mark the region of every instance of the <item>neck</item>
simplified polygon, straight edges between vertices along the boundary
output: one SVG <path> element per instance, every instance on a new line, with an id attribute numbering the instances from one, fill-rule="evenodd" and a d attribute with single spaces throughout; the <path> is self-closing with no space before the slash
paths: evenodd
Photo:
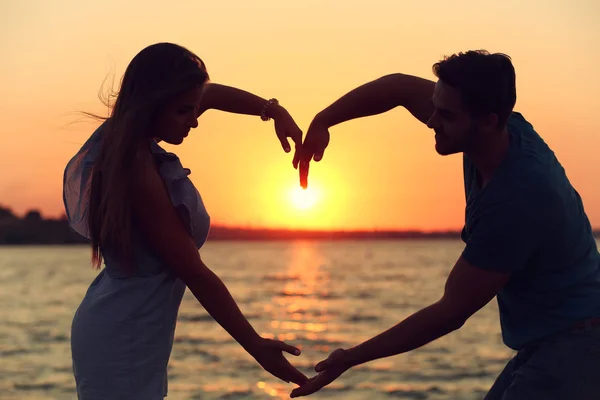
<path id="1" fill-rule="evenodd" d="M 510 143 L 509 134 L 506 126 L 502 131 L 497 134 L 493 135 L 486 141 L 478 144 L 471 150 L 465 153 L 475 166 L 481 177 L 483 186 L 489 182 L 494 173 L 500 165 L 507 153 Z"/>
<path id="2" fill-rule="evenodd" d="M 136 149 L 136 152 L 141 152 L 139 151 L 146 152 L 151 152 L 151 146 L 153 139 L 145 137 L 140 137 L 137 141 L 135 145 Z"/>

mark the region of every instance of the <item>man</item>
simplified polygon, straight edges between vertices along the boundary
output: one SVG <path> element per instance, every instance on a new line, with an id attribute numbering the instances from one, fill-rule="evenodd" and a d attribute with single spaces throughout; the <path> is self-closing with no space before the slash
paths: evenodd
<path id="1" fill-rule="evenodd" d="M 512 111 L 516 101 L 515 72 L 509 56 L 481 51 L 469 51 L 443 59 L 432 67 L 438 82 L 401 74 L 388 75 L 354 89 L 317 115 L 312 122 L 300 152 L 300 183 L 306 188 L 309 162 L 321 160 L 329 141 L 329 127 L 351 119 L 379 114 L 401 105 L 435 132 L 435 149 L 441 155 L 463 153 L 466 212 L 462 238 L 466 245 L 450 273 L 439 301 L 424 308 L 388 330 L 355 347 L 335 350 L 328 358 L 316 365 L 317 376 L 292 392 L 292 397 L 308 395 L 324 387 L 352 367 L 373 360 L 408 352 L 462 327 L 468 318 L 497 296 L 503 340 L 507 346 L 518 351 L 502 372 L 486 396 L 486 400 L 545 399 L 600 399 L 600 257 L 581 199 L 551 150 L 521 114 Z"/>

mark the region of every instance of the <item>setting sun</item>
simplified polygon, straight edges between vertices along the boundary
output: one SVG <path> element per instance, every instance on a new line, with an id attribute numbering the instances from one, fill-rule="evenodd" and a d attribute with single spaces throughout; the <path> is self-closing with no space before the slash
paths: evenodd
<path id="1" fill-rule="evenodd" d="M 318 196 L 315 190 L 310 187 L 303 189 L 299 186 L 294 188 L 290 191 L 290 199 L 295 208 L 302 210 L 306 210 L 312 208 L 318 200 Z"/>

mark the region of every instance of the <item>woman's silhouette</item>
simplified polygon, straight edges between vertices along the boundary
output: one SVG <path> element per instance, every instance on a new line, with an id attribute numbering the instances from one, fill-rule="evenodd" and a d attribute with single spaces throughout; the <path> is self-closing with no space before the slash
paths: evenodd
<path id="1" fill-rule="evenodd" d="M 285 343 L 260 337 L 245 318 L 222 282 L 201 260 L 198 250 L 204 243 L 209 231 L 209 218 L 200 196 L 177 157 L 160 148 L 159 141 L 180 145 L 206 109 L 212 108 L 230 112 L 260 116 L 264 120 L 274 119 L 276 132 L 285 150 L 290 151 L 287 136 L 299 145 L 302 133 L 287 111 L 274 99 L 268 101 L 245 91 L 208 82 L 208 74 L 202 59 L 183 47 L 168 43 L 158 43 L 145 48 L 134 57 L 126 71 L 110 117 L 99 127 L 67 165 L 64 177 L 64 201 L 71 227 L 91 241 L 93 262 L 98 269 L 104 260 L 105 266 L 91 284 L 73 319 L 71 341 L 73 364 L 78 396 L 82 400 L 107 399 L 148 400 L 163 399 L 167 393 L 167 366 L 172 347 L 178 309 L 187 286 L 206 310 L 264 369 L 283 380 L 302 384 L 307 378 L 288 363 L 282 352 L 298 355 L 300 350 Z"/>

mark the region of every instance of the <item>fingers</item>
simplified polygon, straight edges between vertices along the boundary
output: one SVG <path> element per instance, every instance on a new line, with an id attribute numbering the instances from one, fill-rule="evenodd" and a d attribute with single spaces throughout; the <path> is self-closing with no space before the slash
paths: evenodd
<path id="1" fill-rule="evenodd" d="M 279 136 L 278 134 L 278 137 L 282 146 L 283 150 L 287 153 L 289 153 L 291 149 L 289 142 L 286 136 Z"/>
<path id="2" fill-rule="evenodd" d="M 321 372 L 327 369 L 332 368 L 336 366 L 337 360 L 333 357 L 330 355 L 327 359 L 323 360 L 316 364 L 314 368 L 315 372 Z"/>
<path id="3" fill-rule="evenodd" d="M 335 350 L 329 355 L 327 359 L 321 361 L 315 365 L 315 371 L 320 372 L 330 368 L 339 367 L 344 364 L 344 356 L 347 352 L 343 349 L 340 348 Z"/>
<path id="4" fill-rule="evenodd" d="M 305 384 L 309 381 L 308 377 L 291 365 L 292 364 L 287 363 L 287 365 L 281 368 L 276 371 L 269 371 L 273 375 L 287 383 L 292 382 L 299 386 L 301 386 Z"/>
<path id="5" fill-rule="evenodd" d="M 326 372 L 324 372 L 309 380 L 309 382 L 293 390 L 290 395 L 291 398 L 306 396 L 314 393 L 321 389 L 325 386 L 332 382 L 336 378 L 331 376 Z"/>
<path id="6" fill-rule="evenodd" d="M 296 146 L 296 148 L 298 148 L 302 146 L 302 132 L 298 126 L 295 127 L 291 129 L 291 133 L 288 134 L 289 137 L 291 137 Z"/>
<path id="7" fill-rule="evenodd" d="M 314 368 L 315 372 L 321 372 L 332 365 L 331 364 L 329 357 L 328 359 L 320 361 L 320 362 L 316 364 Z"/>
<path id="8" fill-rule="evenodd" d="M 302 146 L 302 132 L 299 127 L 295 126 L 289 127 L 280 126 L 276 126 L 276 133 L 279 140 L 284 151 L 288 154 L 291 150 L 291 147 L 287 137 L 290 137 L 295 144 L 296 149 Z"/>
<path id="9" fill-rule="evenodd" d="M 294 169 L 296 169 L 298 168 L 299 160 L 300 162 L 301 147 L 296 146 L 296 147 L 293 159 L 293 163 Z"/>
<path id="10" fill-rule="evenodd" d="M 302 353 L 301 352 L 298 348 L 281 341 L 275 341 L 275 340 L 271 342 L 275 345 L 275 346 L 281 350 L 293 355 L 298 356 Z"/>
<path id="11" fill-rule="evenodd" d="M 286 381 L 295 383 L 299 386 L 306 384 L 309 380 L 307 376 L 305 375 L 292 365 L 286 360 L 286 364 L 285 369 L 282 373 L 284 376 Z"/>
<path id="12" fill-rule="evenodd" d="M 309 166 L 310 162 L 305 160 L 306 159 L 302 159 L 299 163 L 299 170 L 300 184 L 303 189 L 306 189 L 308 185 L 308 180 Z"/>
<path id="13" fill-rule="evenodd" d="M 284 382 L 289 383 L 290 381 L 289 379 L 283 371 L 279 370 L 275 371 L 269 371 L 272 375 L 281 380 Z"/>
<path id="14" fill-rule="evenodd" d="M 319 149 L 316 149 L 313 157 L 314 161 L 319 162 L 323 158 L 324 152 L 325 149 L 323 148 Z"/>
<path id="15" fill-rule="evenodd" d="M 314 155 L 314 144 L 307 140 L 306 139 L 302 146 L 299 159 L 299 172 L 300 184 L 303 189 L 306 189 L 308 185 L 308 178 L 310 162 Z"/>
<path id="16" fill-rule="evenodd" d="M 327 130 L 320 130 L 318 129 L 311 131 L 309 127 L 309 133 L 308 131 L 303 144 L 303 148 L 302 159 L 303 159 L 309 162 L 312 160 L 318 162 L 322 160 L 324 153 L 329 143 L 329 134 Z"/>
<path id="17" fill-rule="evenodd" d="M 265 368 L 269 372 L 273 375 L 287 383 L 292 382 L 299 386 L 306 384 L 309 380 L 308 377 L 301 372 L 292 365 L 280 354 L 281 359 L 279 359 L 277 363 Z"/>
<path id="18" fill-rule="evenodd" d="M 278 370 L 276 376 L 283 380 L 287 382 L 292 382 L 298 385 L 305 384 L 308 380 L 307 376 L 301 372 L 292 365 L 289 362 L 285 357 L 281 356 L 283 363 L 280 370 Z M 274 340 L 269 340 L 269 345 L 278 350 L 297 356 L 301 354 L 301 350 L 297 348 L 282 341 Z"/>
<path id="19" fill-rule="evenodd" d="M 295 169 L 297 169 L 301 154 L 302 148 L 302 132 L 298 127 L 295 131 L 295 134 L 291 135 L 290 135 L 295 144 L 295 150 L 293 160 L 293 165 Z"/>
<path id="20" fill-rule="evenodd" d="M 321 132 L 313 130 L 313 131 L 309 128 L 300 152 L 299 164 L 300 170 L 299 172 L 300 176 L 300 183 L 302 188 L 306 189 L 308 184 L 309 165 L 312 159 L 313 161 L 318 162 L 322 160 L 326 148 L 327 148 L 329 141 L 329 135 L 327 131 Z"/>
<path id="21" fill-rule="evenodd" d="M 312 160 L 315 153 L 315 146 L 316 148 L 314 141 L 312 141 L 307 137 L 301 147 L 300 156 L 300 160 L 307 161 L 305 162 L 309 162 Z"/>

